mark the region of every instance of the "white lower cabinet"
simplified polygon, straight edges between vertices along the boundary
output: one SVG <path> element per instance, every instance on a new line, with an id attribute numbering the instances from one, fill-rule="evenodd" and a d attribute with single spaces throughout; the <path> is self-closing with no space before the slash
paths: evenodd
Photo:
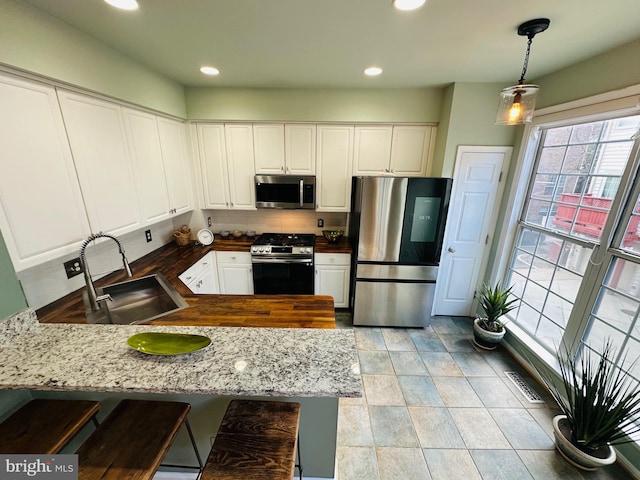
<path id="1" fill-rule="evenodd" d="M 179 278 L 194 294 L 219 294 L 220 292 L 217 273 L 215 252 L 209 252 L 201 259 L 180 275 Z"/>
<path id="2" fill-rule="evenodd" d="M 336 308 L 347 308 L 349 304 L 350 254 L 328 253 L 316 253 L 314 257 L 315 269 L 315 295 L 331 295 L 334 299 L 334 304 Z"/>
<path id="3" fill-rule="evenodd" d="M 248 252 L 227 252 L 217 251 L 216 255 L 218 276 L 220 285 L 220 293 L 225 294 L 253 294 L 253 277 L 251 259 L 251 254 Z"/>

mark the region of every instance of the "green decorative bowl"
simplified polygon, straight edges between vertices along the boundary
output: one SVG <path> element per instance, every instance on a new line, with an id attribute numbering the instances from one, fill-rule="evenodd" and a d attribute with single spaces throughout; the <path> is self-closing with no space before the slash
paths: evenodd
<path id="1" fill-rule="evenodd" d="M 322 232 L 323 236 L 327 239 L 329 243 L 336 243 L 344 234 L 344 230 L 323 230 Z"/>
<path id="2" fill-rule="evenodd" d="M 157 332 L 144 332 L 132 336 L 127 339 L 127 344 L 132 348 L 146 354 L 155 355 L 176 355 L 194 352 L 207 347 L 211 342 L 210 338 L 203 336 L 197 335 Z"/>

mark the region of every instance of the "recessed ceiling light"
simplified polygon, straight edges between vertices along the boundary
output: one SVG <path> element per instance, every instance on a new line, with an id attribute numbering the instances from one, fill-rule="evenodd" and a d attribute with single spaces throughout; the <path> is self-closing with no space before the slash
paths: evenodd
<path id="1" fill-rule="evenodd" d="M 206 66 L 204 66 L 200 68 L 200 70 L 203 74 L 210 75 L 217 75 L 220 73 L 218 69 L 214 67 Z"/>
<path id="2" fill-rule="evenodd" d="M 124 10 L 138 10 L 139 6 L 136 0 L 104 0 L 105 2 L 114 7 Z"/>
<path id="3" fill-rule="evenodd" d="M 364 70 L 365 75 L 370 76 L 377 76 L 381 74 L 382 73 L 382 69 L 378 67 L 369 67 Z"/>
<path id="4" fill-rule="evenodd" d="M 392 0 L 392 4 L 396 9 L 406 11 L 414 10 L 420 8 L 427 0 Z"/>

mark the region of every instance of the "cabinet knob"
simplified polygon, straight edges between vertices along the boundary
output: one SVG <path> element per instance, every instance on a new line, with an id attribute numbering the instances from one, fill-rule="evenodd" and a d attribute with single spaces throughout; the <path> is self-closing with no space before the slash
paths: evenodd
<path id="1" fill-rule="evenodd" d="M 456 250 L 452 247 L 450 247 L 446 250 L 451 253 L 455 253 Z"/>

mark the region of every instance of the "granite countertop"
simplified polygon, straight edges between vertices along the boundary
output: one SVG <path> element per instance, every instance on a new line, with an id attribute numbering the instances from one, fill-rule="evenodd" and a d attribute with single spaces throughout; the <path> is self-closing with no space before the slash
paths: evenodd
<path id="1" fill-rule="evenodd" d="M 38 324 L 34 311 L 27 310 L 1 323 L 0 329 L 0 388 L 57 391 L 124 392 L 299 397 L 359 397 L 362 391 L 354 334 L 351 329 L 306 329 L 227 327 L 193 327 L 125 325 Z M 127 338 L 137 333 L 150 331 L 198 334 L 211 338 L 212 344 L 198 352 L 171 356 L 154 356 L 135 351 L 127 345 Z M 245 363 L 246 367 L 241 369 L 238 362 Z"/>

